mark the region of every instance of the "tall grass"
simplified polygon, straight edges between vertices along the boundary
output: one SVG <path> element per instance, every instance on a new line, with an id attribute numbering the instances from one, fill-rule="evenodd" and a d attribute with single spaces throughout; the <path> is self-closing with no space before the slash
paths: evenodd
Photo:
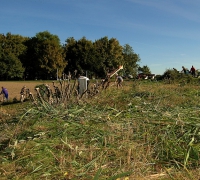
<path id="1" fill-rule="evenodd" d="M 123 89 L 118 89 L 114 86 L 99 92 L 95 97 L 84 99 L 79 99 L 70 103 L 58 103 L 56 106 L 48 104 L 42 104 L 32 105 L 26 101 L 26 110 L 18 115 L 12 126 L 7 123 L 1 123 L 1 138 L 0 155 L 1 167 L 0 169 L 1 177 L 11 179 L 95 179 L 170 179 L 198 179 L 200 173 L 199 169 L 200 161 L 199 155 L 200 147 L 200 129 L 199 85 L 193 85 L 165 84 L 157 82 L 132 82 L 125 82 Z"/>

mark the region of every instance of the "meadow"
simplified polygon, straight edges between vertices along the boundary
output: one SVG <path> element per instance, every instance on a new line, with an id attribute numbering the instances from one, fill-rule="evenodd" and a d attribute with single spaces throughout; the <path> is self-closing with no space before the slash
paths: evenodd
<path id="1" fill-rule="evenodd" d="M 200 174 L 200 130 L 200 84 L 198 78 L 191 82 L 139 81 L 130 80 L 124 81 L 123 88 L 117 89 L 113 82 L 109 88 L 87 98 L 77 98 L 74 92 L 71 92 L 71 97 L 61 103 L 50 104 L 45 101 L 40 101 L 34 102 L 28 99 L 24 103 L 17 102 L 12 104 L 12 99 L 18 97 L 21 88 L 24 84 L 34 92 L 34 88 L 40 84 L 47 83 L 51 84 L 51 82 L 15 82 L 11 82 L 10 88 L 5 81 L 5 86 L 9 87 L 10 97 L 10 102 L 1 104 L 0 115 L 0 173 L 1 179 L 54 179 L 62 180 L 66 179 L 81 180 L 141 180 L 145 179 L 176 180 L 199 180 Z"/>

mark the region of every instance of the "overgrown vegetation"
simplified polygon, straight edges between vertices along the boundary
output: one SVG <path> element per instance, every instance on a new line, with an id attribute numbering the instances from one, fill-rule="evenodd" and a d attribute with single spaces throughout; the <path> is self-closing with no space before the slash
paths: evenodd
<path id="1" fill-rule="evenodd" d="M 50 105 L 46 108 L 43 103 L 35 105 L 28 101 L 22 104 L 9 105 L 6 107 L 1 105 L 1 113 L 0 158 L 1 163 L 0 174 L 2 179 L 81 179 L 85 180 L 116 179 L 193 179 L 198 179 L 200 175 L 200 159 L 199 155 L 200 149 L 200 92 L 198 80 L 190 82 L 183 80 L 184 84 L 174 82 L 170 83 L 154 81 L 125 81 L 123 89 L 118 89 L 114 86 L 111 86 L 97 95 L 91 98 L 75 100 L 70 103 L 58 103 L 56 106 Z M 14 116 L 9 116 L 14 108 L 18 108 L 18 114 Z"/>

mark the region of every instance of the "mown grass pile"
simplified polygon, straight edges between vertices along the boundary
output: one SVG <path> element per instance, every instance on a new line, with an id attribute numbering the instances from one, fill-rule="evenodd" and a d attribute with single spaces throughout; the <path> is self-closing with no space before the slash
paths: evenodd
<path id="1" fill-rule="evenodd" d="M 198 84 L 184 84 L 184 86 L 177 84 L 165 84 L 158 82 L 139 82 L 127 81 L 122 89 L 117 89 L 113 86 L 101 92 L 90 99 L 80 99 L 78 103 L 59 104 L 48 108 L 41 104 L 39 108 L 28 102 L 23 103 L 20 108 L 25 107 L 23 114 L 1 122 L 0 169 L 0 176 L 4 179 L 83 179 L 85 180 L 114 179 L 197 179 L 200 175 L 200 159 L 199 155 L 200 151 L 200 88 Z M 7 115 L 1 113 L 1 117 Z"/>

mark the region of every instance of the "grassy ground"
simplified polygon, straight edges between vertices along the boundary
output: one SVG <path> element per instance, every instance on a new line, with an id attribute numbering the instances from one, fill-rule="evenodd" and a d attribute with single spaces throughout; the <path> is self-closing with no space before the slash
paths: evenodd
<path id="1" fill-rule="evenodd" d="M 194 179 L 198 180 L 200 176 L 200 160 L 199 156 L 200 148 L 200 91 L 198 83 L 194 84 L 165 84 L 160 82 L 138 81 L 125 81 L 122 89 L 118 89 L 112 84 L 107 90 L 101 91 L 95 96 L 91 98 L 76 99 L 55 105 L 38 104 L 34 106 L 29 100 L 24 103 L 8 104 L 1 105 L 0 144 L 0 174 L 2 179 L 81 179 L 85 180 L 114 179 L 122 180 L 135 179 L 176 179 L 181 180 Z"/>

